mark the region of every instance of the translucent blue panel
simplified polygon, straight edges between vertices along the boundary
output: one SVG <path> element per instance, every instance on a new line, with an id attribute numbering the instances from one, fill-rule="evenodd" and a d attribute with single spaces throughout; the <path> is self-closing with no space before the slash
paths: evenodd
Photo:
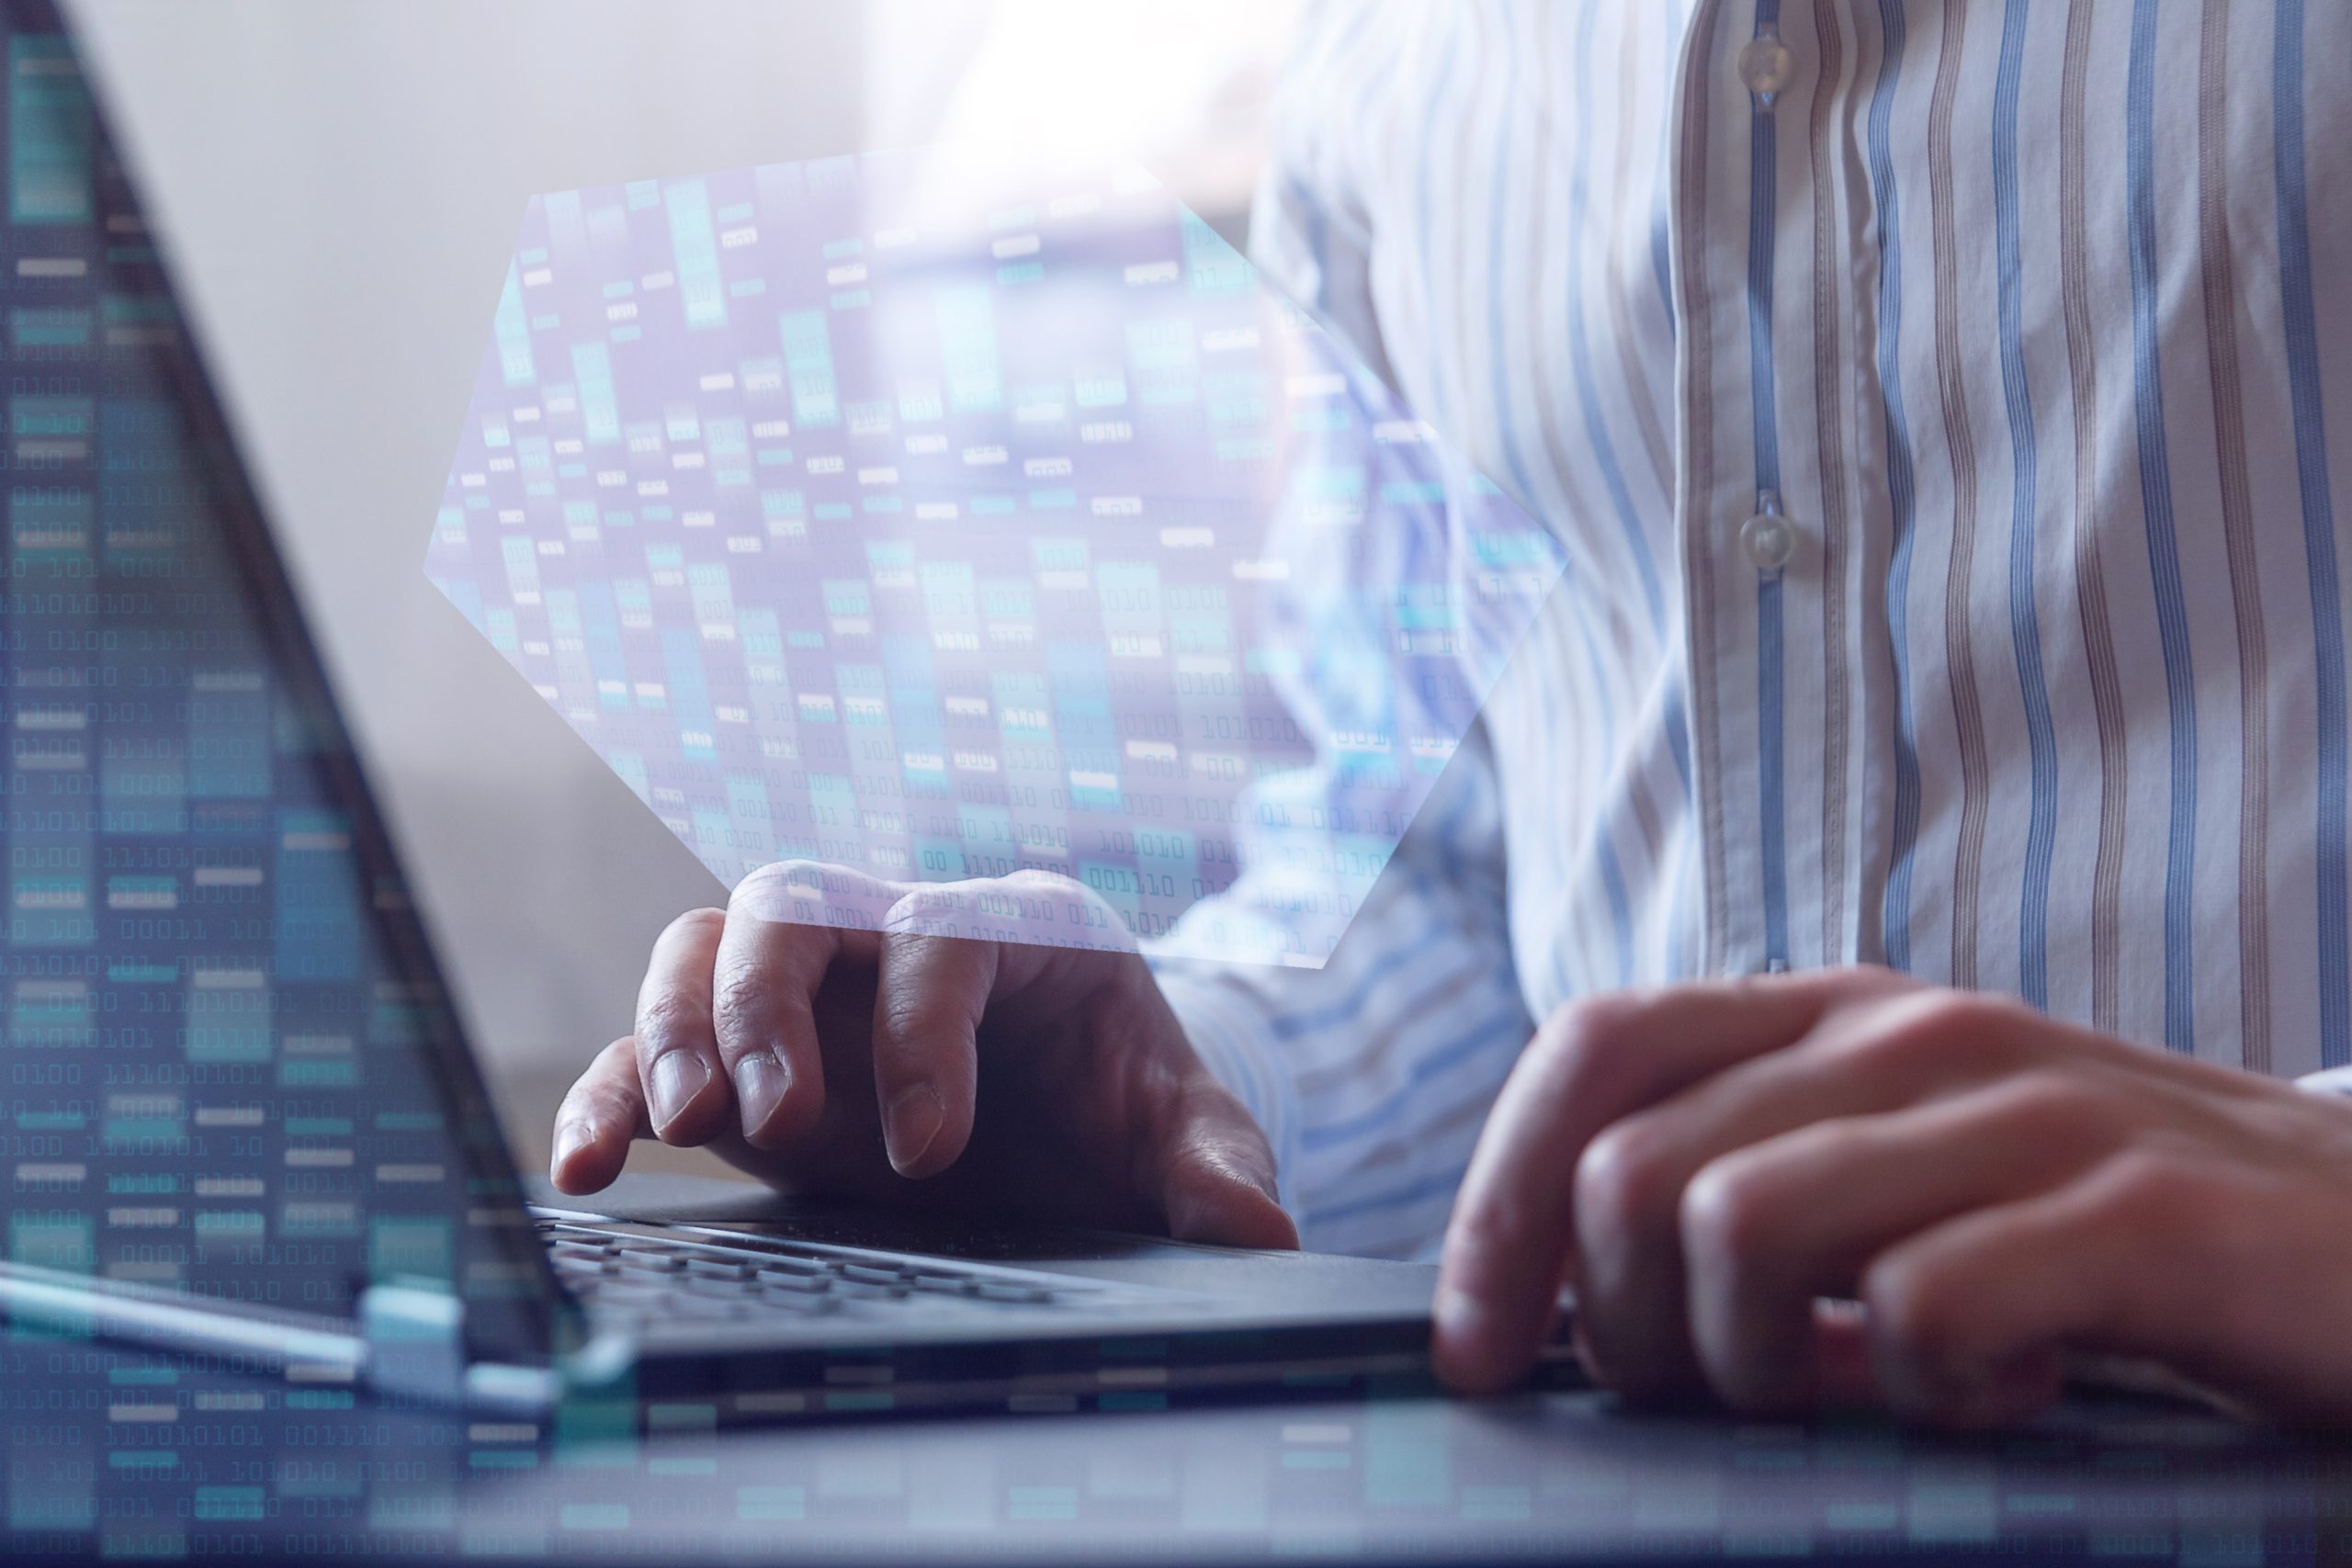
<path id="1" fill-rule="evenodd" d="M 715 873 L 774 918 L 1314 966 L 1325 960 L 1445 765 L 1562 565 L 1554 538 L 1411 418 L 1384 384 L 1148 176 L 1134 170 L 1057 189 L 933 189 L 916 154 L 714 172 L 664 186 L 658 206 L 616 186 L 532 202 L 434 533 L 426 570 L 466 615 Z"/>

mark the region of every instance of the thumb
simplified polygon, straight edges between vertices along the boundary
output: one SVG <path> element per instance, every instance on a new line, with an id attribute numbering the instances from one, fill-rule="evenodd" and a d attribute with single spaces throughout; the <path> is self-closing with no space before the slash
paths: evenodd
<path id="1" fill-rule="evenodd" d="M 1176 1240 L 1239 1247 L 1285 1250 L 1298 1247 L 1298 1231 L 1276 1198 L 1275 1160 L 1264 1134 L 1235 1096 L 1204 1074 L 1175 1091 L 1157 1131 L 1159 1189 L 1170 1235 Z"/>

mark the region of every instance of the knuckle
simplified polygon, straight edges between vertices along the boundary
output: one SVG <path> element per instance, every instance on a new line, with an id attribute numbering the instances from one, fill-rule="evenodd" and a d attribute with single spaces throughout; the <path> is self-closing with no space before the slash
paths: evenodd
<path id="1" fill-rule="evenodd" d="M 1608 1072 L 1639 1035 L 1639 1021 L 1647 1014 L 1649 998 L 1642 992 L 1618 991 L 1573 1000 L 1560 1005 L 1546 1019 L 1531 1056 L 1543 1071 L 1558 1080 L 1564 1089 Z"/>
<path id="2" fill-rule="evenodd" d="M 725 970 L 714 980 L 713 1023 L 723 1033 L 730 1030 L 757 1029 L 769 1011 L 773 983 L 763 972 L 746 964 Z"/>
<path id="3" fill-rule="evenodd" d="M 664 929 L 656 944 L 660 945 L 707 936 L 715 936 L 723 931 L 726 919 L 726 910 L 706 907 L 688 910 L 675 917 Z"/>
<path id="4" fill-rule="evenodd" d="M 634 1093 L 639 1084 L 635 1063 L 639 1042 L 635 1035 L 623 1035 L 601 1049 L 568 1091 L 567 1100 L 591 1102 L 601 1107 Z"/>
<path id="5" fill-rule="evenodd" d="M 1679 1217 L 1684 1244 L 1694 1263 L 1711 1272 L 1732 1278 L 1748 1275 L 1770 1261 L 1786 1233 L 1787 1205 L 1780 1185 L 1760 1160 L 1736 1154 L 1714 1160 L 1692 1178 L 1681 1195 Z"/>
<path id="6" fill-rule="evenodd" d="M 1023 867 L 999 878 L 989 879 L 989 884 L 1009 890 L 1036 893 L 1065 894 L 1076 891 L 1090 891 L 1083 884 L 1069 876 L 1041 867 Z"/>
<path id="7" fill-rule="evenodd" d="M 798 879 L 804 869 L 811 867 L 811 863 L 797 860 L 782 860 L 762 863 L 746 872 L 733 888 L 733 898 L 740 901 L 747 893 L 788 884 Z"/>
<path id="8" fill-rule="evenodd" d="M 1847 1039 L 1842 1049 L 1861 1069 L 1903 1076 L 1920 1071 L 1944 1070 L 1960 1062 L 1981 1060 L 1999 1051 L 2016 1035 L 2025 1010 L 2018 1004 L 1996 997 L 1951 989 L 1909 993 L 1876 1008 L 1869 1022 Z"/>
<path id="9" fill-rule="evenodd" d="M 650 1058 L 683 1042 L 684 1038 L 708 1028 L 710 1021 L 688 996 L 673 987 L 659 989 L 641 1004 L 636 1034 L 639 1055 Z"/>
<path id="10" fill-rule="evenodd" d="M 729 912 L 746 912 L 764 917 L 794 899 L 820 897 L 823 890 L 822 868 L 815 863 L 803 860 L 772 862 L 754 868 L 739 880 L 730 896 Z"/>
<path id="11" fill-rule="evenodd" d="M 1595 1241 L 1626 1235 L 1658 1217 L 1672 1213 L 1679 1195 L 1667 1145 L 1648 1118 L 1637 1116 L 1617 1123 L 1592 1139 L 1577 1166 L 1574 1193 L 1579 1233 Z"/>
<path id="12" fill-rule="evenodd" d="M 1059 899 L 1085 905 L 1098 919 L 1116 924 L 1117 917 L 1110 902 L 1093 887 L 1069 875 L 1039 868 L 1023 868 L 1003 878 L 1002 885 L 1015 898 L 1025 894 L 1028 897 Z"/>
<path id="13" fill-rule="evenodd" d="M 1619 990 L 1574 999 L 1559 1006 L 1551 1016 L 1563 1050 L 1588 1049 L 1607 1043 L 1629 1033 L 1633 1025 L 1648 1011 L 1650 994 L 1630 990 Z"/>
<path id="14" fill-rule="evenodd" d="M 871 929 L 898 896 L 898 889 L 853 867 L 804 859 L 786 859 L 759 866 L 741 879 L 730 897 L 729 910 L 771 922 L 859 929 Z"/>
<path id="15" fill-rule="evenodd" d="M 2109 1160 L 2094 1180 L 2091 1198 L 2102 1229 L 2137 1229 L 2152 1225 L 2170 1233 L 2205 1204 L 2208 1186 L 2195 1162 L 2177 1151 L 2141 1145 L 2125 1150 Z"/>
<path id="16" fill-rule="evenodd" d="M 596 1121 L 608 1121 L 626 1125 L 633 1123 L 641 1098 L 641 1092 L 633 1075 L 624 1081 L 600 1081 L 580 1091 L 580 1098 Z"/>
<path id="17" fill-rule="evenodd" d="M 1996 1119 L 2009 1122 L 2039 1141 L 2075 1143 L 2102 1134 L 2114 1119 L 2113 1095 L 2100 1085 L 2078 1075 L 2044 1068 L 2030 1070 L 1999 1085 L 1993 1092 L 1992 1110 Z"/>
<path id="18" fill-rule="evenodd" d="M 973 882 L 919 885 L 898 896 L 882 917 L 881 927 L 894 941 L 921 942 L 951 939 L 961 934 L 987 906 L 986 884 Z"/>
<path id="19" fill-rule="evenodd" d="M 2031 1016 L 2020 1003 L 2007 998 L 1977 992 L 1945 990 L 1931 993 L 1920 1003 L 1928 1034 L 1951 1046 L 1964 1049 L 2003 1042 L 2015 1034 L 2021 1021 Z"/>
<path id="20" fill-rule="evenodd" d="M 925 1053 L 959 1039 L 966 1032 L 967 1016 L 953 990 L 935 983 L 885 986 L 877 997 L 876 1021 L 878 1041 Z"/>
<path id="21" fill-rule="evenodd" d="M 1857 999 L 1902 996 L 1930 989 L 1926 983 L 1900 971 L 1877 964 L 1849 964 L 1810 972 L 1813 978 L 1838 995 Z"/>

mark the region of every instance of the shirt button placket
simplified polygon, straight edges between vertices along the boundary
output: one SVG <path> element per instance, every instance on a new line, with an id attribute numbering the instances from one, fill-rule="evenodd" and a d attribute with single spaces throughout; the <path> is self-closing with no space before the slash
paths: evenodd
<path id="1" fill-rule="evenodd" d="M 1739 546 L 1756 570 L 1760 584 L 1777 582 L 1796 555 L 1799 539 L 1798 525 L 1784 514 L 1778 492 L 1768 488 L 1758 492 L 1757 509 L 1742 525 L 1738 533 Z M 1776 974 L 1787 972 L 1790 966 L 1785 957 L 1768 955 L 1760 972 Z"/>
<path id="2" fill-rule="evenodd" d="M 1742 525 L 1739 532 L 1740 545 L 1761 578 L 1778 578 L 1794 557 L 1797 545 L 1797 526 L 1783 514 L 1778 491 L 1767 489 L 1759 492 L 1756 511 Z"/>
<path id="3" fill-rule="evenodd" d="M 1765 111 L 1775 108 L 1778 96 L 1790 80 L 1793 67 L 1793 55 L 1779 37 L 1777 23 L 1762 25 L 1758 33 L 1740 51 L 1737 62 L 1739 77 Z"/>

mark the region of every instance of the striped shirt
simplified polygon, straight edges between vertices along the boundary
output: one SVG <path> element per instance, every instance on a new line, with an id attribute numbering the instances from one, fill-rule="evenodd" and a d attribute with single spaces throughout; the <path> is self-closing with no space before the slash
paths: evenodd
<path id="1" fill-rule="evenodd" d="M 1324 970 L 1164 974 L 1202 1053 L 1267 1126 L 1309 1246 L 1404 1254 L 1433 1249 L 1483 1117 L 1537 1018 L 1571 998 L 1623 985 L 1862 961 L 1994 992 L 2154 1047 L 2287 1077 L 2352 1062 L 2344 547 L 2352 488 L 2352 6 L 2294 0 L 1326 0 L 1313 6 L 1283 96 L 1252 245 L 1265 276 L 1317 311 L 1564 544 L 1569 567 L 1433 798 Z"/>

